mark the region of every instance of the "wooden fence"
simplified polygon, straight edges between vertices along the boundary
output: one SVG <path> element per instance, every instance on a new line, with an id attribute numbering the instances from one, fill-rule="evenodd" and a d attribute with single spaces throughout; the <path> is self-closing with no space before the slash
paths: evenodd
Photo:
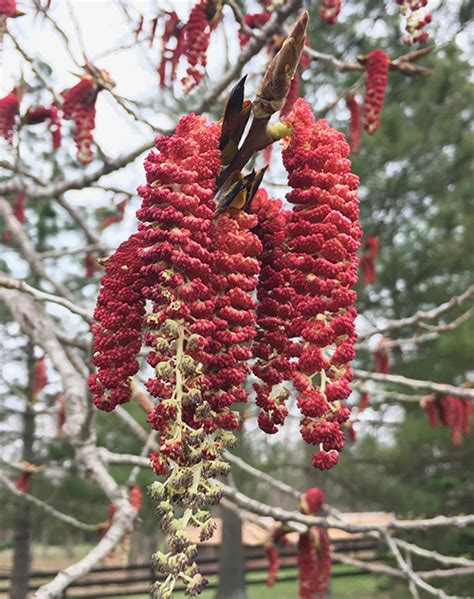
<path id="1" fill-rule="evenodd" d="M 110 597 L 123 597 L 141 595 L 147 596 L 152 583 L 158 579 L 150 563 L 130 565 L 125 567 L 115 566 L 107 566 L 95 569 L 85 576 L 71 584 L 62 597 L 73 599 L 100 599 Z M 263 547 L 245 547 L 245 558 L 246 585 L 265 585 L 268 564 Z M 290 581 L 296 581 L 297 577 L 295 571 L 297 560 L 295 549 L 280 548 L 279 555 L 281 564 L 277 582 Z M 216 556 L 198 558 L 197 562 L 203 575 L 207 577 L 215 577 L 208 584 L 207 589 L 215 589 L 217 585 L 216 578 L 219 572 L 219 563 Z M 32 571 L 30 575 L 30 591 L 32 592 L 56 575 L 56 571 Z M 363 543 L 359 541 L 356 546 L 343 547 L 339 542 L 336 551 L 369 552 L 375 548 L 372 541 Z M 9 592 L 9 572 L 0 571 L 0 597 L 7 597 Z M 333 573 L 333 577 L 353 576 L 367 574 L 363 571 L 352 568 L 339 568 Z"/>

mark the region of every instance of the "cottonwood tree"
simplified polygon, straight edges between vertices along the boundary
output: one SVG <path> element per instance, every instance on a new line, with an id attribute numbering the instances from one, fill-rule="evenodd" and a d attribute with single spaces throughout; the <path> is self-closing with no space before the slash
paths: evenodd
<path id="1" fill-rule="evenodd" d="M 298 0 L 247 5 L 234 1 L 199 0 L 187 12 L 180 6 L 156 9 L 122 1 L 105 3 L 117 27 L 110 48 L 90 49 L 79 13 L 85 6 L 35 0 L 30 6 L 0 1 L 3 54 L 12 81 L 0 103 L 0 129 L 5 148 L 0 206 L 5 254 L 0 296 L 9 314 L 3 329 L 10 345 L 28 339 L 24 360 L 30 374 L 24 406 L 46 392 L 46 364 L 57 396 L 55 409 L 61 436 L 74 448 L 74 460 L 81 474 L 103 491 L 111 506 L 106 525 L 83 522 L 28 493 L 28 480 L 48 472 L 48 465 L 37 466 L 30 446 L 24 448 L 25 463 L 12 463 L 1 479 L 9 491 L 74 527 L 101 530 L 100 541 L 83 559 L 69 566 L 36 592 L 37 597 L 57 597 L 75 580 L 92 569 L 135 526 L 143 499 L 136 481 L 139 469 L 152 468 L 156 478 L 148 490 L 158 507 L 156 523 L 168 538 L 169 550 L 151 557 L 159 575 L 151 594 L 169 598 L 181 586 L 194 596 L 207 585 L 196 564 L 197 547 L 188 538 L 189 526 L 198 528 L 203 541 L 215 530 L 210 510 L 218 502 L 250 519 L 269 515 L 284 525 L 268 532 L 269 584 L 274 584 L 278 567 L 277 541 L 291 530 L 297 531 L 300 597 L 314 597 L 326 593 L 332 559 L 404 580 L 415 598 L 420 590 L 437 597 L 449 597 L 436 580 L 472 574 L 474 561 L 429 550 L 400 537 L 406 532 L 472 525 L 474 515 L 439 514 L 429 518 L 355 524 L 325 502 L 321 490 L 297 482 L 294 488 L 232 454 L 241 422 L 254 423 L 269 436 L 290 429 L 295 417 L 303 440 L 313 448 L 308 465 L 325 473 L 337 467 L 347 437 L 354 437 L 354 416 L 346 403 L 358 399 L 358 415 L 373 397 L 417 404 L 427 412 L 430 424 L 448 427 L 457 446 L 470 431 L 473 391 L 466 369 L 453 372 L 451 381 L 390 373 L 391 354 L 407 339 L 416 346 L 457 329 L 472 316 L 473 286 L 458 290 L 459 282 L 437 303 L 428 294 L 410 315 L 383 319 L 383 293 L 378 306 L 366 305 L 358 340 L 356 335 L 358 270 L 366 287 L 375 283 L 384 225 L 365 234 L 356 191 L 366 189 L 350 164 L 367 145 L 376 153 L 390 101 L 390 77 L 421 90 L 436 73 L 433 56 L 439 49 L 429 36 L 431 17 L 426 1 L 375 3 L 359 26 L 360 37 L 375 23 L 386 33 L 394 19 L 402 19 L 404 50 L 393 56 L 364 37 L 363 52 L 349 32 L 360 3 L 324 0 L 304 8 Z M 330 527 L 369 536 L 387 547 L 396 565 L 369 564 L 332 552 L 326 531 Z M 96 407 L 108 413 L 112 428 L 118 415 L 142 444 L 137 454 L 112 451 L 97 442 Z M 291 498 L 300 509 L 290 510 L 259 501 L 225 481 L 232 465 Z M 63 53 L 60 65 L 52 52 L 44 62 L 27 28 L 53 37 Z M 146 69 L 139 88 L 115 57 L 124 53 Z M 326 70 L 342 74 L 329 91 L 314 90 L 310 80 Z M 133 400 L 147 416 L 144 426 L 121 406 Z M 110 471 L 116 463 L 133 467 L 124 485 Z M 119 135 L 123 126 L 141 136 L 132 149 Z M 425 571 L 412 566 L 418 555 L 435 566 Z M 349 141 L 340 129 L 341 109 L 348 118 Z M 74 70 L 78 81 L 64 86 L 65 70 Z M 319 42 L 318 30 L 326 41 L 334 35 L 333 52 Z M 3 385 L 17 398 L 14 382 L 6 375 Z M 363 369 L 369 351 L 375 364 Z M 103 136 L 114 157 L 98 143 Z"/>

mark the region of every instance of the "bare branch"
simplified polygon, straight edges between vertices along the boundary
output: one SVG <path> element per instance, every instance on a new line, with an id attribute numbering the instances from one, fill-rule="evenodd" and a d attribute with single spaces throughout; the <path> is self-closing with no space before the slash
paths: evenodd
<path id="1" fill-rule="evenodd" d="M 392 537 L 395 544 L 404 549 L 425 558 L 434 560 L 444 565 L 457 565 L 463 567 L 474 567 L 474 560 L 470 560 L 465 558 L 459 557 L 447 556 L 434 551 L 422 548 L 412 543 L 409 543 L 403 540 Z"/>
<path id="2" fill-rule="evenodd" d="M 461 294 L 453 297 L 448 301 L 430 310 L 420 310 L 410 317 L 396 320 L 392 320 L 371 329 L 367 332 L 361 334 L 358 338 L 364 339 L 369 337 L 376 333 L 384 333 L 388 331 L 394 330 L 417 325 L 424 320 L 434 320 L 452 308 L 460 305 L 474 298 L 474 285 L 472 285 Z"/>
<path id="3" fill-rule="evenodd" d="M 0 273 L 0 286 L 9 289 L 14 289 L 30 295 L 38 301 L 42 301 L 51 302 L 63 306 L 71 312 L 81 316 L 86 322 L 91 323 L 92 319 L 88 310 L 81 308 L 74 303 L 66 299 L 42 291 L 31 286 L 26 282 L 17 280 Z"/>
<path id="4" fill-rule="evenodd" d="M 353 370 L 355 378 L 362 380 L 372 380 L 377 382 L 386 383 L 397 384 L 415 389 L 424 389 L 443 394 L 448 394 L 467 398 L 474 399 L 474 389 L 471 389 L 445 384 L 408 378 L 401 375 L 385 374 L 365 371 L 358 369 Z"/>
<path id="5" fill-rule="evenodd" d="M 17 489 L 13 483 L 4 473 L 0 471 L 0 480 L 8 489 L 12 493 L 17 497 L 34 505 L 53 517 L 81 530 L 88 531 L 97 531 L 97 525 L 84 523 L 69 515 L 63 513 L 57 510 L 45 502 L 26 492 Z"/>
<path id="6" fill-rule="evenodd" d="M 394 541 L 386 531 L 383 531 L 382 534 L 390 550 L 394 556 L 400 568 L 407 578 L 415 584 L 419 588 L 440 599 L 455 599 L 455 597 L 447 594 L 441 589 L 435 588 L 426 582 L 416 573 L 412 569 L 403 557 Z"/>
<path id="7" fill-rule="evenodd" d="M 48 273 L 45 269 L 38 255 L 35 251 L 28 236 L 19 222 L 16 218 L 10 205 L 7 200 L 0 198 L 0 215 L 3 217 L 6 228 L 11 232 L 12 236 L 18 244 L 24 257 L 28 262 L 35 273 L 42 278 L 49 282 L 57 293 L 65 297 L 69 300 L 74 302 L 75 298 L 63 284 L 55 281 Z"/>

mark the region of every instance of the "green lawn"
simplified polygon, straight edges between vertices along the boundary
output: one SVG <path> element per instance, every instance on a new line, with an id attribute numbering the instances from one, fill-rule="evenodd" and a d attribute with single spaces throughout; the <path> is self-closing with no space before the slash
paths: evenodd
<path id="1" fill-rule="evenodd" d="M 360 575 L 358 576 L 347 576 L 333 579 L 331 587 L 332 593 L 332 599 L 390 599 L 390 595 L 386 592 L 378 591 L 377 581 L 381 578 L 370 575 Z M 297 599 L 298 595 L 298 585 L 296 581 L 290 582 L 281 582 L 276 584 L 273 588 L 269 588 L 264 585 L 248 585 L 248 599 Z M 215 595 L 215 590 L 205 591 L 200 595 L 200 599 L 214 599 Z M 249 575 L 249 578 L 254 578 L 261 579 L 263 574 L 259 573 Z M 185 599 L 184 593 L 175 593 L 176 599 Z M 145 599 L 146 595 L 132 597 L 129 599 Z M 295 571 L 285 570 L 283 574 L 288 576 Z M 343 571 L 347 571 L 347 566 L 342 566 Z M 339 566 L 335 566 L 334 571 L 338 570 Z"/>

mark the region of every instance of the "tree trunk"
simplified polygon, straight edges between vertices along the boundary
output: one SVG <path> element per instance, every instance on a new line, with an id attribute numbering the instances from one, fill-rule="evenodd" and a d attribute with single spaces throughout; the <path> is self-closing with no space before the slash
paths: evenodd
<path id="1" fill-rule="evenodd" d="M 30 512 L 31 508 L 25 501 L 19 501 L 16 506 L 13 524 L 13 561 L 11 581 L 10 599 L 26 599 L 28 594 L 29 575 L 31 566 L 30 539 L 32 520 Z M 33 462 L 33 447 L 35 432 L 35 417 L 32 403 L 33 389 L 34 351 L 33 346 L 30 342 L 27 347 L 27 354 L 28 382 L 25 391 L 26 400 L 23 418 L 22 445 L 22 452 L 21 459 L 29 462 Z"/>
<path id="2" fill-rule="evenodd" d="M 222 540 L 220 548 L 219 569 L 219 584 L 217 592 L 216 599 L 247 599 L 247 595 L 245 585 L 245 562 L 244 547 L 242 543 L 242 521 L 234 511 L 221 507 L 222 521 Z"/>
<path id="3" fill-rule="evenodd" d="M 10 599 L 26 599 L 28 594 L 29 575 L 31 563 L 30 546 L 30 537 L 32 521 L 30 505 L 23 501 L 17 501 L 13 526 L 13 564 L 11 578 L 11 582 Z M 29 393 L 23 419 L 23 431 L 22 438 L 23 444 L 22 459 L 28 461 L 33 461 L 33 446 L 35 430 L 34 414 L 32 406 L 29 400 L 31 393 Z"/>

